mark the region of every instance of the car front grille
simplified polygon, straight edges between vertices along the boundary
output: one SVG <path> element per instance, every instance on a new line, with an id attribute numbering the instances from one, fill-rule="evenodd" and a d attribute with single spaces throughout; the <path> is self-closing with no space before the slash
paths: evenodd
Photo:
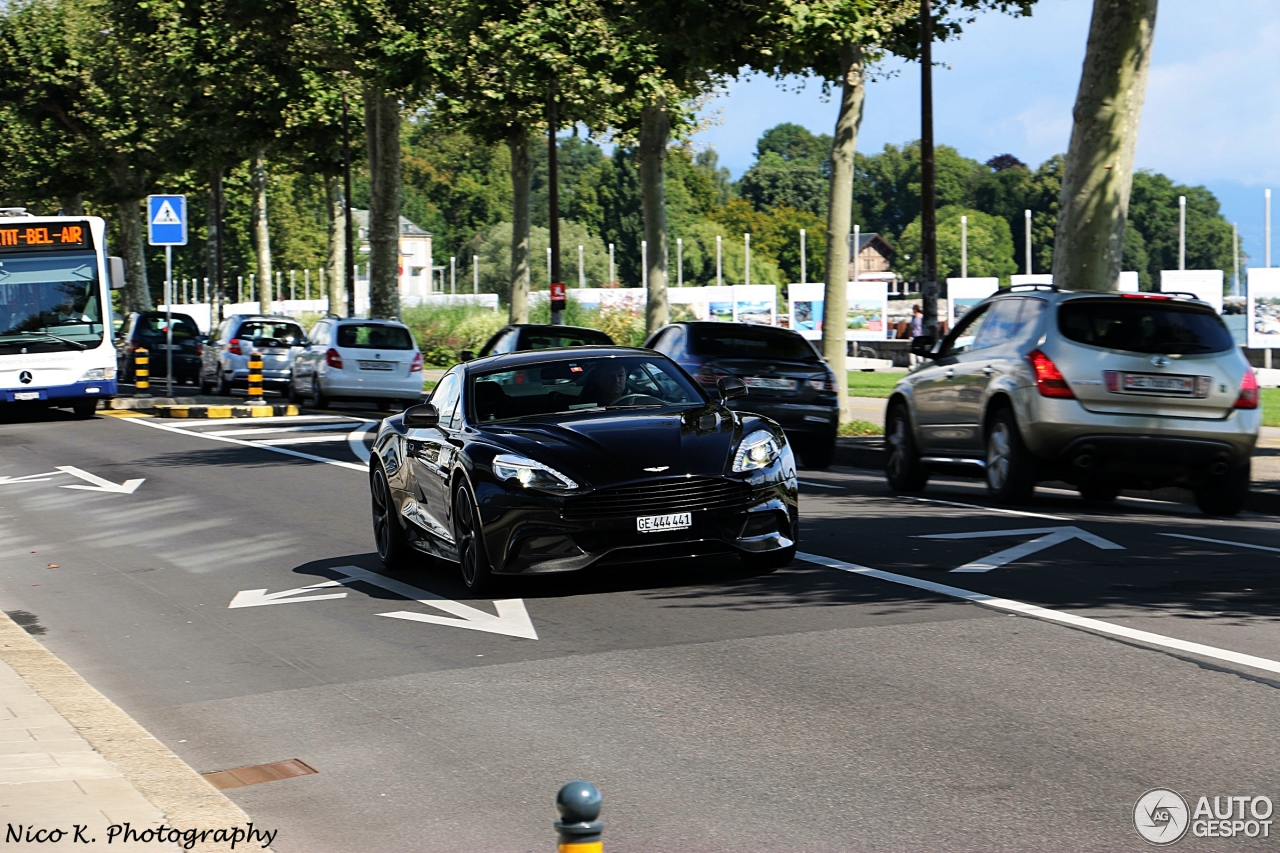
<path id="1" fill-rule="evenodd" d="M 750 500 L 751 488 L 747 483 L 721 478 L 687 478 L 662 481 L 633 486 L 602 489 L 589 494 L 567 498 L 563 511 L 566 518 L 601 518 L 625 516 L 654 515 L 700 510 L 719 510 L 744 508 Z"/>

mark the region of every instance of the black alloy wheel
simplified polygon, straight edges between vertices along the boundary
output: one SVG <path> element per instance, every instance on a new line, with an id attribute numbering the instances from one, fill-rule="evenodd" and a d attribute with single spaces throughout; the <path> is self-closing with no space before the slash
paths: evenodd
<path id="1" fill-rule="evenodd" d="M 374 466 L 371 478 L 371 496 L 372 518 L 376 546 L 381 562 L 389 569 L 404 568 L 412 551 L 404 531 L 396 517 L 395 506 L 385 472 L 380 463 Z"/>
<path id="2" fill-rule="evenodd" d="M 1242 466 L 1234 468 L 1195 489 L 1194 494 L 1197 505 L 1203 513 L 1212 516 L 1227 517 L 1234 516 L 1244 509 L 1248 501 L 1251 475 L 1251 464 L 1247 462 Z"/>
<path id="3" fill-rule="evenodd" d="M 480 593 L 492 587 L 494 582 L 492 570 L 482 537 L 478 510 L 468 488 L 461 484 L 454 492 L 453 509 L 453 526 L 463 584 L 473 593 Z"/>
<path id="4" fill-rule="evenodd" d="M 1028 502 L 1033 494 L 1035 483 L 1035 460 L 1023 442 L 1012 410 L 1005 408 L 995 411 L 988 429 L 985 471 L 988 494 L 999 503 L 1020 504 Z"/>
<path id="5" fill-rule="evenodd" d="M 929 475 L 920 458 L 905 405 L 897 404 L 890 410 L 886 420 L 885 444 L 886 448 L 885 474 L 891 489 L 897 492 L 918 492 L 924 489 L 928 481 Z"/>

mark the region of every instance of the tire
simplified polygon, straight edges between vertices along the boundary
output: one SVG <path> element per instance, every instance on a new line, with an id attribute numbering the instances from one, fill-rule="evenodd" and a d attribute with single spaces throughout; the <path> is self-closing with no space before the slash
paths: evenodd
<path id="1" fill-rule="evenodd" d="M 1114 502 L 1119 492 L 1119 486 L 1111 482 L 1101 481 L 1083 483 L 1078 486 L 1078 490 L 1083 500 L 1090 503 L 1103 504 Z"/>
<path id="2" fill-rule="evenodd" d="M 330 403 L 329 398 L 323 394 L 318 378 L 313 376 L 312 381 L 312 390 L 308 400 L 308 405 L 312 408 L 327 408 Z"/>
<path id="3" fill-rule="evenodd" d="M 227 397 L 231 395 L 231 383 L 219 367 L 216 384 L 213 390 L 215 396 Z"/>
<path id="4" fill-rule="evenodd" d="M 287 398 L 289 403 L 296 404 L 301 404 L 303 401 L 292 379 L 291 379 L 287 386 Z"/>
<path id="5" fill-rule="evenodd" d="M 793 562 L 798 550 L 799 524 L 798 513 L 793 512 L 791 522 L 791 537 L 793 544 L 786 548 L 764 553 L 744 553 L 740 556 L 745 566 L 752 571 L 763 573 L 770 573 L 786 567 Z"/>
<path id="6" fill-rule="evenodd" d="M 461 485 L 454 492 L 452 515 L 455 539 L 458 549 L 459 565 L 463 583 L 470 592 L 480 594 L 495 586 L 492 570 L 480 531 L 478 508 L 467 486 Z"/>
<path id="7" fill-rule="evenodd" d="M 373 469 L 370 480 L 372 520 L 376 547 L 381 561 L 388 569 L 404 568 L 408 564 L 412 551 L 403 528 L 398 520 L 388 481 L 384 469 L 378 463 Z"/>
<path id="8" fill-rule="evenodd" d="M 1012 410 L 1005 408 L 995 412 L 991 419 L 987 433 L 987 447 L 985 472 L 988 494 L 999 503 L 1014 504 L 1027 503 L 1030 499 L 1035 487 L 1035 461 L 1023 442 Z"/>
<path id="9" fill-rule="evenodd" d="M 1194 493 L 1197 505 L 1205 515 L 1224 517 L 1234 516 L 1244 509 L 1247 503 L 1250 487 L 1251 465 L 1247 463 L 1229 471 L 1209 484 L 1197 488 Z"/>
<path id="10" fill-rule="evenodd" d="M 834 434 L 813 440 L 805 440 L 797 443 L 796 447 L 803 467 L 811 469 L 826 469 L 833 463 L 836 449 L 836 438 Z"/>
<path id="11" fill-rule="evenodd" d="M 212 381 L 206 379 L 203 370 L 198 375 L 197 381 L 199 386 L 199 393 L 202 395 L 210 395 L 214 387 Z"/>
<path id="12" fill-rule="evenodd" d="M 921 462 L 912 431 L 909 417 L 905 405 L 897 404 L 890 410 L 886 419 L 885 443 L 886 447 L 885 475 L 891 489 L 897 492 L 907 493 L 923 491 L 928 481 L 928 471 Z"/>
<path id="13" fill-rule="evenodd" d="M 89 400 L 78 401 L 72 405 L 73 412 L 76 418 L 85 419 L 94 417 L 97 409 L 97 399 Z"/>

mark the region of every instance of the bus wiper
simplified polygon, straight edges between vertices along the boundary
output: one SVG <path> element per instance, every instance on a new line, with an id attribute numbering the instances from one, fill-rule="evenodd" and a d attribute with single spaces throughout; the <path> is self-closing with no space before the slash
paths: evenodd
<path id="1" fill-rule="evenodd" d="M 88 346 L 83 343 L 71 339 L 45 332 L 39 332 L 23 331 L 19 333 L 28 336 L 38 336 L 68 344 L 75 347 L 80 350 L 86 350 Z"/>

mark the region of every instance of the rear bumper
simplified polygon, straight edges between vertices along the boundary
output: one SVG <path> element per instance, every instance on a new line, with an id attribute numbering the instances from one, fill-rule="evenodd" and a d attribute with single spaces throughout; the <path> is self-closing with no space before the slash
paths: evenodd
<path id="1" fill-rule="evenodd" d="M 379 376 L 366 376 L 331 373 L 323 373 L 318 376 L 319 386 L 325 395 L 332 398 L 373 399 L 416 399 L 421 396 L 423 387 L 422 373 L 413 373 L 409 377 Z"/>
<path id="2" fill-rule="evenodd" d="M 818 437 L 834 437 L 839 421 L 838 405 L 834 403 L 828 405 L 766 401 L 749 397 L 731 401 L 728 407 L 734 410 L 758 414 L 776 421 L 789 436 Z"/>
<path id="3" fill-rule="evenodd" d="M 289 369 L 264 369 L 262 373 L 264 385 L 287 384 L 290 380 L 292 371 Z M 232 371 L 232 382 L 247 382 L 249 370 L 245 369 L 237 369 Z"/>
<path id="4" fill-rule="evenodd" d="M 174 375 L 197 376 L 201 369 L 201 359 L 197 356 L 186 354 L 180 355 L 176 353 L 173 356 Z M 166 377 L 168 368 L 167 354 L 162 352 L 150 354 L 148 369 L 149 377 Z M 129 370 L 136 370 L 131 359 L 127 362 L 122 361 L 119 369 L 124 370 L 127 364 Z"/>
<path id="5" fill-rule="evenodd" d="M 114 397 L 117 393 L 117 381 L 113 380 L 105 380 L 73 383 L 69 385 L 45 387 L 24 387 L 0 389 L 0 402 L 15 403 L 48 401 L 64 405 L 78 399 L 97 399 Z M 14 399 L 16 394 L 38 394 L 36 398 L 29 400 Z"/>

